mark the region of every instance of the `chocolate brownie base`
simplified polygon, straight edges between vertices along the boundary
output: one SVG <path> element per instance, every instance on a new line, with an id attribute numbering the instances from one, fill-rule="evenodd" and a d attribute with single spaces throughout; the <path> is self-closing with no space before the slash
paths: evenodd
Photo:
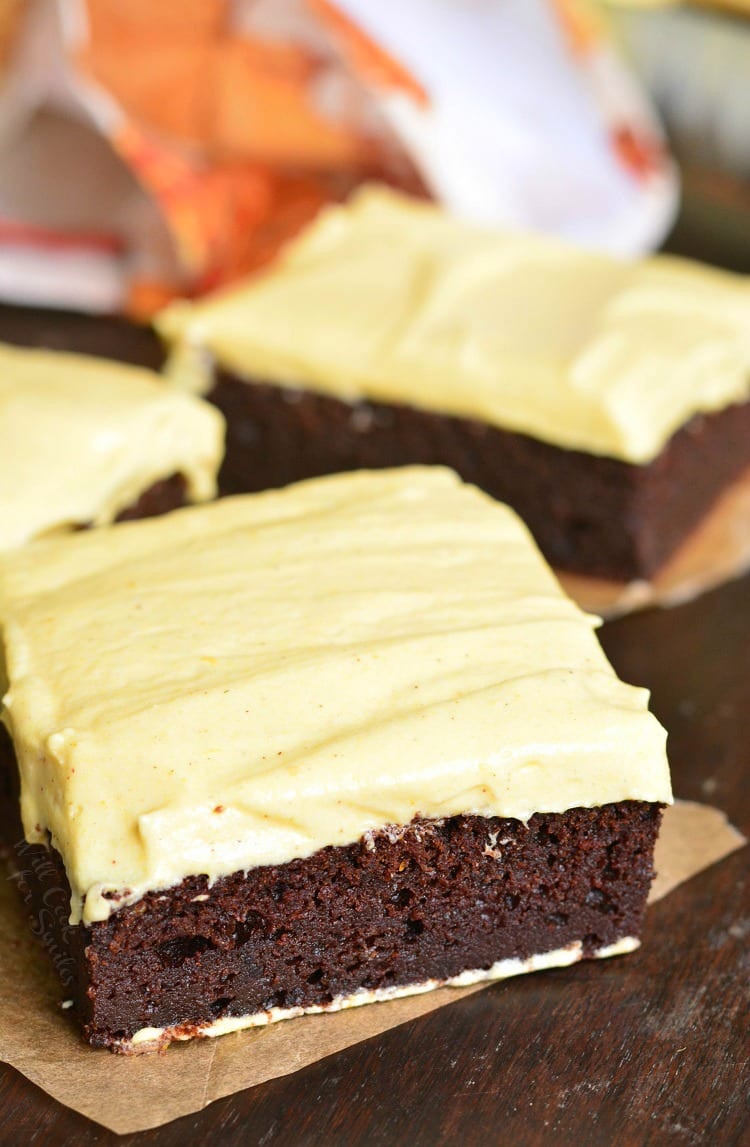
<path id="1" fill-rule="evenodd" d="M 137 501 L 120 513 L 117 517 L 116 521 L 120 522 L 162 515 L 185 505 L 187 500 L 186 495 L 187 490 L 184 476 L 178 473 L 158 481 L 141 494 Z"/>
<path id="2" fill-rule="evenodd" d="M 174 474 L 155 483 L 141 494 L 137 501 L 127 507 L 115 518 L 116 523 L 159 516 L 187 505 L 185 478 L 180 474 Z M 82 530 L 90 529 L 90 523 L 76 528 Z"/>
<path id="3" fill-rule="evenodd" d="M 535 814 L 527 824 L 511 819 L 458 816 L 441 821 L 416 819 L 408 826 L 377 831 L 346 847 L 328 847 L 307 858 L 233 874 L 209 886 L 205 877 L 192 877 L 163 892 L 153 892 L 88 928 L 68 925 L 69 892 L 60 857 L 42 847 L 22 844 L 15 849 L 19 885 L 91 1044 L 127 1051 L 133 1035 L 144 1028 L 168 1029 L 164 1036 L 196 1035 L 217 1020 L 290 1009 L 324 1008 L 364 990 L 378 994 L 493 967 L 500 960 L 524 960 L 580 943 L 582 956 L 593 956 L 624 938 L 638 937 L 652 874 L 653 850 L 661 815 L 660 806 L 628 801 L 592 809 L 574 809 L 562 814 Z M 18 842 L 17 802 L 8 793 L 4 830 L 6 841 Z M 6 782 L 15 769 L 6 737 L 3 751 Z"/>
<path id="4" fill-rule="evenodd" d="M 249 381 L 219 369 L 209 398 L 227 419 L 226 455 L 219 482 L 223 494 L 258 491 L 333 472 L 423 463 L 447 465 L 497 499 L 511 505 L 525 520 L 546 558 L 558 568 L 625 581 L 649 576 L 661 567 L 704 517 L 723 490 L 750 465 L 750 403 L 733 406 L 714 414 L 695 417 L 675 434 L 654 462 L 641 466 L 606 457 L 559 448 L 536 439 L 471 420 L 423 411 L 408 406 L 366 402 L 348 403 L 323 394 Z"/>

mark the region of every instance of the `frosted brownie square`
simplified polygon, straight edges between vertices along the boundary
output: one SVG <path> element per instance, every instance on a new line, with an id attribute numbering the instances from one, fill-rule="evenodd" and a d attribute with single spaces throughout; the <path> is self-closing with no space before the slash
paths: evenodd
<path id="1" fill-rule="evenodd" d="M 267 271 L 209 300 L 171 305 L 156 322 L 171 351 L 170 371 L 182 385 L 199 387 L 224 413 L 228 423 L 227 458 L 219 481 L 227 493 L 274 487 L 317 474 L 416 463 L 449 466 L 520 513 L 549 561 L 563 569 L 624 580 L 648 576 L 661 567 L 699 524 L 725 488 L 750 465 L 750 285 L 747 278 L 663 256 L 628 263 L 538 236 L 484 230 L 449 217 L 436 207 L 372 188 L 325 212 Z"/>
<path id="2" fill-rule="evenodd" d="M 48 927 L 49 947 L 70 956 L 69 994 L 89 1042 L 127 1051 L 453 984 L 471 984 L 637 947 L 662 805 L 671 799 L 664 731 L 647 710 L 648 693 L 619 682 L 596 640 L 595 622 L 565 597 L 516 514 L 440 468 L 408 468 L 319 479 L 265 494 L 232 498 L 151 520 L 40 543 L 0 559 L 0 615 L 4 617 L 6 777 L 19 773 L 23 834 L 19 865 L 28 900 L 39 904 L 52 887 L 66 888 L 65 909 Z"/>
<path id="3" fill-rule="evenodd" d="M 47 351 L 22 349 L 0 344 L 0 551 L 10 549 L 44 535 L 123 519 L 158 514 L 189 502 L 200 502 L 215 496 L 216 476 L 223 454 L 224 425 L 222 416 L 209 404 L 171 388 L 154 372 L 102 359 Z"/>

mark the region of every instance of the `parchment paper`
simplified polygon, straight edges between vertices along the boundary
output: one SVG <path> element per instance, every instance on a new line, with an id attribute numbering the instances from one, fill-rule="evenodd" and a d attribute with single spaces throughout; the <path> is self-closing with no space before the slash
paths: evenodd
<path id="1" fill-rule="evenodd" d="M 0 880 L 0 1058 L 16 1068 L 58 1101 L 120 1134 L 145 1130 L 199 1110 L 218 1098 L 290 1073 L 341 1050 L 469 995 L 488 985 L 443 990 L 328 1015 L 305 1017 L 232 1035 L 172 1045 L 166 1054 L 125 1058 L 90 1049 L 58 1004 L 61 988 L 44 953 L 33 938 L 11 880 Z M 649 903 L 746 843 L 718 809 L 680 801 L 667 811 L 657 849 L 657 875 Z"/>
<path id="2" fill-rule="evenodd" d="M 625 584 L 556 571 L 567 593 L 585 610 L 610 618 L 652 606 L 671 607 L 692 599 L 722 583 L 741 576 L 750 570 L 750 468 L 725 493 L 701 526 L 692 534 L 666 566 L 651 581 L 636 581 Z"/>

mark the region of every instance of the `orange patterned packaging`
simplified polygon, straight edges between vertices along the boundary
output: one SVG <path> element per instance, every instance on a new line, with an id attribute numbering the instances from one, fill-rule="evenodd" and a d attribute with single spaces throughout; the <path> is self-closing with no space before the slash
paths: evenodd
<path id="1" fill-rule="evenodd" d="M 677 182 L 656 121 L 643 95 L 580 0 L 451 0 L 436 7 L 433 0 L 405 0 L 397 5 L 373 0 L 82 0 L 0 0 L 0 299 L 147 315 L 172 295 L 201 293 L 261 265 L 327 201 L 342 198 L 363 179 L 381 179 L 413 193 L 435 197 L 455 212 L 484 223 L 554 232 L 588 244 L 631 255 L 656 245 L 672 220 Z"/>

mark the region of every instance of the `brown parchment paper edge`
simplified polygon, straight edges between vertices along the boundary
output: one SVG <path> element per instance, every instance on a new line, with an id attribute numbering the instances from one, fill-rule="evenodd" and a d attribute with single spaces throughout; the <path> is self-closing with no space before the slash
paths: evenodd
<path id="1" fill-rule="evenodd" d="M 120 1135 L 145 1130 L 198 1111 L 215 1100 L 290 1073 L 482 989 L 486 984 L 462 989 L 441 989 L 430 993 L 328 1015 L 311 1016 L 229 1036 L 173 1045 L 165 1055 L 122 1058 L 88 1048 L 59 1008 L 60 984 L 30 931 L 11 880 L 0 880 L 0 1059 L 16 1068 L 58 1101 Z M 657 873 L 649 903 L 664 896 L 685 881 L 746 843 L 719 810 L 689 802 L 678 802 L 666 812 L 657 850 Z"/>
<path id="2" fill-rule="evenodd" d="M 626 584 L 555 571 L 567 593 L 586 611 L 611 618 L 654 606 L 671 607 L 687 602 L 727 581 L 737 578 L 750 571 L 750 468 L 727 489 L 699 528 L 695 530 L 670 561 L 651 581 L 636 581 Z"/>

